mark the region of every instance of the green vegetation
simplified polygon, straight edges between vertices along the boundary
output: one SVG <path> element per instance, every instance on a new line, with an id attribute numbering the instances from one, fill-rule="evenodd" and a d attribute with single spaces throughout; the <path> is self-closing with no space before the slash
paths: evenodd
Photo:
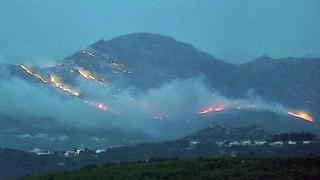
<path id="1" fill-rule="evenodd" d="M 166 179 L 248 179 L 320 179 L 320 157 L 308 156 L 310 157 L 230 157 L 208 158 L 201 158 L 190 160 L 166 159 L 151 159 L 147 162 L 122 163 L 114 164 L 107 164 L 103 166 L 90 165 L 84 167 L 79 170 L 75 171 L 43 176 L 35 176 L 23 178 L 21 179 L 32 180 L 58 180 L 67 179 L 71 180 L 100 179 Z"/>

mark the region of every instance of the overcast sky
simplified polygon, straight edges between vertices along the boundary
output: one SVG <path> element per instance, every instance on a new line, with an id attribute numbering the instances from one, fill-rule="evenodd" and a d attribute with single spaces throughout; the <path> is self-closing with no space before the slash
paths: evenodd
<path id="1" fill-rule="evenodd" d="M 13 63 L 33 62 L 38 63 L 50 61 L 56 61 L 73 53 L 102 38 L 106 40 L 125 34 L 137 32 L 153 32 L 172 36 L 178 40 L 192 44 L 198 48 L 224 60 L 234 63 L 246 62 L 264 54 L 277 58 L 291 56 L 299 57 L 312 56 L 320 56 L 320 0 L 314 0 L 196 0 L 112 0 L 98 1 L 84 0 L 80 1 L 66 0 L 0 0 L 0 62 Z"/>

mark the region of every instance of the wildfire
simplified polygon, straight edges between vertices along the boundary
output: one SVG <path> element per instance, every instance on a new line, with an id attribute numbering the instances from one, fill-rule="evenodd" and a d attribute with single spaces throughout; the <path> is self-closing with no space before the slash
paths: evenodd
<path id="1" fill-rule="evenodd" d="M 103 111 L 108 111 L 109 109 L 107 105 L 102 103 L 97 103 L 93 102 L 85 101 L 85 103 L 89 104 L 94 107 Z"/>
<path id="2" fill-rule="evenodd" d="M 205 108 L 199 111 L 198 113 L 199 115 L 203 115 L 213 112 L 219 112 L 224 110 L 224 106 L 223 104 L 219 104 L 217 105 L 216 105 L 212 107 Z"/>
<path id="3" fill-rule="evenodd" d="M 47 83 L 47 80 L 40 75 L 36 73 L 33 69 L 26 66 L 27 65 L 20 64 L 19 67 L 24 70 L 30 75 L 33 76 L 44 83 Z"/>
<path id="4" fill-rule="evenodd" d="M 252 109 L 256 108 L 256 105 L 252 104 L 248 105 L 245 107 L 248 109 Z"/>
<path id="5" fill-rule="evenodd" d="M 305 112 L 290 112 L 289 110 L 288 115 L 289 115 L 293 116 L 308 122 L 313 122 L 313 120 L 312 116 L 311 116 Z"/>
<path id="6" fill-rule="evenodd" d="M 256 107 L 256 105 L 252 104 L 248 104 L 250 105 L 242 106 L 237 106 L 236 108 L 240 110 L 243 109 L 255 109 Z"/>
<path id="7" fill-rule="evenodd" d="M 72 95 L 77 97 L 81 97 L 81 94 L 78 92 L 65 86 L 59 79 L 57 76 L 53 75 L 49 75 L 50 82 L 57 88 L 62 90 Z"/>
<path id="8" fill-rule="evenodd" d="M 113 59 L 109 60 L 109 61 L 111 64 L 114 73 L 118 73 L 118 71 L 121 72 L 128 74 L 132 74 L 132 71 L 128 69 L 126 69 L 124 64 L 122 64 L 119 62 Z"/>
<path id="9" fill-rule="evenodd" d="M 153 119 L 157 120 L 161 120 L 165 119 L 169 117 L 170 116 L 166 114 L 162 114 L 160 113 L 155 115 L 154 114 Z"/>
<path id="10" fill-rule="evenodd" d="M 78 68 L 77 69 L 77 70 L 80 74 L 81 75 L 85 78 L 89 80 L 94 80 L 100 84 L 103 84 L 103 80 L 101 80 L 97 79 L 93 73 L 88 70 L 83 69 L 85 68 L 80 67 Z"/>
<path id="11" fill-rule="evenodd" d="M 104 111 L 107 111 L 108 109 L 107 105 L 100 103 L 96 105 L 96 107 Z"/>
<path id="12" fill-rule="evenodd" d="M 84 54 L 85 54 L 92 57 L 96 57 L 96 55 L 92 52 L 85 50 L 81 50 L 81 53 Z"/>

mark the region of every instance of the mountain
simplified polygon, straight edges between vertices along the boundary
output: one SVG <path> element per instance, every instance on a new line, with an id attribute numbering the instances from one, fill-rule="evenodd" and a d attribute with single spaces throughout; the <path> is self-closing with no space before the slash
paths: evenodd
<path id="1" fill-rule="evenodd" d="M 89 47 L 91 47 L 99 52 L 108 53 L 112 55 L 117 59 L 121 60 L 121 62 L 132 68 L 134 74 L 133 81 L 135 86 L 141 88 L 146 88 L 155 87 L 178 78 L 188 78 L 201 75 L 204 73 L 214 73 L 211 75 L 217 75 L 223 71 L 228 70 L 233 68 L 233 66 L 208 54 L 201 51 L 188 44 L 177 41 L 173 38 L 156 34 L 144 33 L 138 33 L 136 34 L 127 35 L 107 41 L 100 40 Z"/>
<path id="2" fill-rule="evenodd" d="M 243 77 L 246 81 L 247 87 L 251 87 L 253 89 L 262 97 L 267 100 L 269 99 L 275 101 L 280 102 L 295 108 L 305 108 L 318 113 L 316 106 L 318 106 L 320 102 L 320 94 L 318 93 L 320 89 L 319 81 L 320 75 L 320 58 L 293 58 L 273 59 L 263 56 L 253 61 L 239 66 L 243 73 Z"/>
<path id="3" fill-rule="evenodd" d="M 318 107 L 320 103 L 320 70 L 320 58 L 289 58 L 273 59 L 264 55 L 248 63 L 237 65 L 227 63 L 188 44 L 180 42 L 170 37 L 157 34 L 145 33 L 138 33 L 121 36 L 108 41 L 100 40 L 86 48 L 92 50 L 97 56 L 94 63 L 91 63 L 92 59 L 90 56 L 84 56 L 78 52 L 64 59 L 64 63 L 68 64 L 71 62 L 77 65 L 86 67 L 98 73 L 106 73 L 101 68 L 101 63 L 107 59 L 115 59 L 130 68 L 133 72 L 132 77 L 130 77 L 129 84 L 141 89 L 148 89 L 158 87 L 167 82 L 177 79 L 189 78 L 197 76 L 204 76 L 208 84 L 211 88 L 229 97 L 238 98 L 246 97 L 249 92 L 253 92 L 267 101 L 281 103 L 292 108 L 303 109 L 307 109 L 313 112 L 318 116 Z"/>
<path id="4" fill-rule="evenodd" d="M 63 83 L 77 90 L 90 89 L 82 93 L 79 102 L 66 107 L 60 114 L 68 114 L 71 109 L 76 112 L 65 119 L 55 119 L 44 114 L 37 118 L 38 109 L 34 109 L 35 115 L 16 117 L 0 110 L 0 120 L 4 134 L 0 134 L 0 142 L 2 146 L 10 145 L 10 147 L 29 149 L 30 143 L 34 146 L 47 145 L 61 149 L 65 146 L 72 146 L 83 144 L 88 144 L 95 148 L 105 144 L 116 146 L 123 145 L 130 145 L 142 142 L 153 142 L 161 140 L 176 139 L 190 134 L 204 127 L 214 121 L 226 122 L 230 125 L 244 125 L 257 124 L 269 130 L 282 131 L 311 131 L 320 134 L 320 127 L 318 121 L 320 114 L 319 106 L 320 102 L 320 58 L 291 58 L 273 59 L 267 56 L 262 56 L 248 63 L 240 64 L 230 64 L 198 49 L 188 44 L 177 41 L 173 38 L 157 34 L 147 33 L 136 33 L 115 38 L 107 41 L 100 40 L 77 52 L 61 60 L 57 65 L 49 67 L 32 67 L 34 71 L 49 81 L 49 75 L 54 74 L 58 76 Z M 245 100 L 251 97 L 270 104 L 271 108 L 262 110 L 271 112 L 245 112 L 225 110 L 221 115 L 198 116 L 196 107 L 190 110 L 194 114 L 178 109 L 178 116 L 170 111 L 177 105 L 173 103 L 180 100 L 173 97 L 182 92 L 174 88 L 165 91 L 166 95 L 175 92 L 174 96 L 166 96 L 165 100 L 156 98 L 160 94 L 158 90 L 176 80 L 185 80 L 199 77 L 202 79 L 206 88 L 215 93 L 220 94 L 230 101 Z M 151 109 L 150 117 L 142 117 L 148 120 L 160 119 L 155 126 L 160 129 L 148 126 L 134 127 L 138 124 L 148 124 L 150 121 L 126 124 L 128 119 L 135 119 L 128 116 L 117 120 L 116 128 L 111 127 L 113 118 L 120 114 L 116 108 L 110 118 L 100 115 L 92 117 L 87 115 L 92 113 L 82 114 L 83 107 L 79 105 L 80 109 L 72 108 L 81 103 L 99 108 L 97 102 L 117 102 L 117 95 L 129 92 L 133 94 L 133 98 L 140 97 L 150 91 L 154 93 L 151 101 L 142 105 L 140 104 L 133 106 L 142 106 L 145 111 Z M 68 104 L 69 94 L 56 91 L 54 87 L 62 89 L 60 84 L 53 85 L 49 82 L 45 84 L 36 77 L 31 75 L 16 65 L 6 65 L 2 67 L 0 79 L 6 80 L 12 77 L 17 77 L 50 94 L 61 94 L 61 98 L 50 106 L 53 110 L 59 109 L 60 104 Z M 313 116 L 314 122 L 308 123 L 288 118 L 285 109 L 307 111 Z M 202 91 L 193 91 L 187 95 L 190 99 L 180 99 L 183 106 L 198 102 L 197 98 Z M 158 112 L 149 107 L 156 103 L 162 104 L 162 109 L 169 109 L 168 115 L 154 118 L 153 114 Z M 85 117 L 86 127 L 97 124 L 98 129 L 90 131 L 84 127 L 69 127 L 71 121 L 78 126 L 78 120 Z M 95 77 L 94 83 L 78 83 L 85 81 L 79 72 L 83 68 L 92 72 L 84 71 L 90 81 Z M 165 136 L 157 137 L 144 132 L 153 128 L 157 130 L 157 135 L 161 134 Z M 275 115 L 278 109 L 277 104 L 281 104 L 285 107 L 281 115 Z M 112 88 L 114 98 L 104 94 L 107 88 Z M 182 88 L 185 92 L 199 88 L 190 85 Z M 124 112 L 120 115 L 134 114 L 138 116 L 144 113 L 134 112 Z M 89 92 L 98 89 L 96 97 Z M 24 143 L 10 143 L 12 142 L 27 142 L 29 146 L 22 146 Z M 97 118 L 103 119 L 102 124 L 97 123 Z M 31 91 L 27 96 L 38 96 Z M 105 89 L 93 87 L 94 85 L 106 87 Z M 56 143 L 43 143 L 51 140 Z M 133 126 L 134 130 L 125 131 Z M 111 141 L 105 137 L 114 137 Z M 126 102 L 121 105 L 131 104 Z M 28 104 L 28 108 L 34 105 Z M 43 112 L 51 112 L 51 109 Z M 11 99 L 16 100 L 14 95 Z M 210 99 L 211 96 L 203 99 Z M 122 123 L 122 127 L 117 126 Z M 59 113 L 50 113 L 54 115 Z M 105 140 L 96 142 L 101 139 Z"/>
<path id="5" fill-rule="evenodd" d="M 90 70 L 96 74 L 104 77 L 114 84 L 122 85 L 122 87 L 133 86 L 142 90 L 158 87 L 167 82 L 177 79 L 184 79 L 199 76 L 204 76 L 208 84 L 211 88 L 229 97 L 238 98 L 243 98 L 249 93 L 253 93 L 261 97 L 266 101 L 281 103 L 292 108 L 303 109 L 307 109 L 318 115 L 318 107 L 320 103 L 320 70 L 320 58 L 289 58 L 273 59 L 264 55 L 248 63 L 238 65 L 227 63 L 188 44 L 180 42 L 170 37 L 157 34 L 147 33 L 135 33 L 112 39 L 108 41 L 100 40 L 85 49 L 90 52 L 95 56 L 90 56 L 80 51 L 65 58 L 58 66 L 38 70 L 46 72 L 53 72 L 61 75 L 66 82 L 72 82 L 70 69 L 77 67 L 83 67 Z M 129 70 L 133 72 L 127 80 L 119 77 L 121 73 L 114 75 L 108 63 L 109 60 L 114 60 L 128 69 L 123 68 L 124 71 Z"/>
<path id="6" fill-rule="evenodd" d="M 133 86 L 142 90 L 157 88 L 168 82 L 178 79 L 184 79 L 201 76 L 210 90 L 218 92 L 227 97 L 233 99 L 237 99 L 241 98 L 245 99 L 249 96 L 257 97 L 266 102 L 272 104 L 277 103 L 294 110 L 303 110 L 311 113 L 314 117 L 316 126 L 318 126 L 317 118 L 320 119 L 320 111 L 318 107 L 320 106 L 320 58 L 294 58 L 290 57 L 286 58 L 276 59 L 264 55 L 250 62 L 238 65 L 228 63 L 209 54 L 201 51 L 191 45 L 180 42 L 170 37 L 157 34 L 147 33 L 138 33 L 121 36 L 108 41 L 100 40 L 86 48 L 97 54 L 97 58 L 102 53 L 100 62 L 106 59 L 115 59 L 131 69 L 133 73 L 125 83 L 120 83 L 119 78 L 112 79 L 112 75 L 110 81 L 115 84 L 122 84 L 121 88 L 125 88 Z M 80 51 L 64 59 L 64 63 L 73 62 L 77 63 L 80 57 L 85 58 L 84 62 L 90 62 L 90 57 L 83 57 Z M 96 72 L 105 72 L 102 69 L 94 65 Z"/>
<path id="7" fill-rule="evenodd" d="M 141 90 L 159 87 L 164 83 L 177 79 L 190 78 L 201 75 L 205 72 L 215 76 L 224 71 L 228 71 L 234 69 L 234 66 L 199 50 L 188 44 L 177 41 L 173 38 L 157 34 L 145 33 L 137 33 L 119 37 L 108 41 L 100 40 L 85 49 L 93 53 L 96 57 L 84 55 L 82 51 L 80 51 L 66 58 L 62 61 L 61 65 L 68 67 L 69 69 L 75 66 L 83 67 L 103 76 L 107 77 L 108 81 L 120 85 L 119 81 L 123 81 L 123 78 L 119 78 L 120 72 L 115 76 L 107 67 L 106 61 L 113 60 L 126 67 L 132 72 L 129 82 L 126 82 L 126 86 L 133 86 Z M 56 72 L 60 71 L 55 69 L 62 69 L 61 66 L 51 68 Z"/>

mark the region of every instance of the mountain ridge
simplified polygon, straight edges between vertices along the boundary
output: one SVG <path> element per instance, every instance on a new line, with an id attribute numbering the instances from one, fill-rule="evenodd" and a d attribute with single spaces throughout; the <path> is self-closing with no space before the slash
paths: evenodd
<path id="1" fill-rule="evenodd" d="M 319 81 L 320 77 L 320 62 L 315 58 L 305 58 L 306 61 L 294 58 L 290 58 L 282 60 L 275 60 L 267 56 L 262 56 L 255 61 L 249 63 L 238 65 L 227 63 L 214 57 L 207 53 L 202 52 L 190 45 L 175 40 L 169 37 L 147 33 L 135 33 L 137 34 L 122 36 L 108 41 L 100 40 L 84 49 L 77 52 L 65 58 L 62 62 L 55 66 L 46 68 L 34 67 L 34 70 L 46 78 L 51 74 L 56 74 L 62 82 L 76 89 L 81 82 L 86 85 L 89 83 L 93 85 L 100 84 L 95 82 L 87 82 L 78 72 L 79 68 L 83 68 L 89 70 L 98 78 L 102 78 L 106 79 L 106 83 L 110 83 L 116 91 L 114 95 L 120 94 L 124 91 L 133 89 L 142 94 L 151 90 L 157 90 L 166 85 L 177 80 L 183 80 L 202 77 L 204 86 L 212 93 L 228 98 L 232 101 L 241 99 L 245 100 L 249 97 L 254 97 L 267 103 L 274 104 L 278 103 L 289 109 L 305 111 L 309 112 L 314 118 L 314 122 L 302 127 L 304 128 L 315 127 L 313 130 L 319 127 L 320 110 L 318 108 L 320 104 L 320 85 Z M 17 66 L 11 66 L 12 75 L 16 75 L 29 82 L 43 84 L 39 80 L 29 75 Z M 49 81 L 47 86 L 53 90 L 49 92 L 62 94 L 64 98 L 68 98 L 69 95 L 53 88 Z M 198 109 L 193 109 L 195 117 L 201 119 L 197 114 Z M 213 120 L 212 116 L 208 116 L 207 120 Z M 285 121 L 291 124 L 287 126 L 292 127 L 291 121 Z M 246 121 L 246 117 L 238 120 Z M 297 123 L 297 127 L 301 127 L 299 123 Z M 197 93 L 195 88 L 193 94 Z M 82 94 L 85 97 L 89 94 Z M 230 121 L 231 124 L 237 121 Z M 288 114 L 282 114 L 284 117 Z"/>
<path id="2" fill-rule="evenodd" d="M 320 110 L 316 107 L 320 105 L 320 85 L 320 58 L 286 58 L 274 59 L 266 55 L 257 58 L 247 63 L 237 65 L 228 63 L 200 50 L 189 44 L 180 42 L 171 37 L 152 33 L 135 33 L 113 38 L 107 41 L 101 39 L 87 47 L 87 51 L 91 51 L 98 56 L 96 57 L 85 56 L 81 51 L 75 53 L 65 58 L 60 64 L 53 68 L 45 69 L 59 74 L 60 72 L 66 82 L 75 83 L 69 72 L 71 68 L 82 67 L 88 69 L 98 75 L 108 77 L 111 83 L 118 84 L 121 88 L 134 87 L 141 90 L 146 90 L 159 87 L 164 83 L 168 83 L 176 79 L 184 79 L 203 76 L 206 84 L 213 90 L 231 98 L 246 98 L 247 94 L 252 92 L 266 101 L 282 103 L 290 108 L 301 109 L 305 109 L 313 111 L 320 116 Z M 112 59 L 116 60 L 127 67 L 124 71 L 130 70 L 134 73 L 128 79 L 123 76 L 120 79 L 114 75 L 105 63 Z"/>

